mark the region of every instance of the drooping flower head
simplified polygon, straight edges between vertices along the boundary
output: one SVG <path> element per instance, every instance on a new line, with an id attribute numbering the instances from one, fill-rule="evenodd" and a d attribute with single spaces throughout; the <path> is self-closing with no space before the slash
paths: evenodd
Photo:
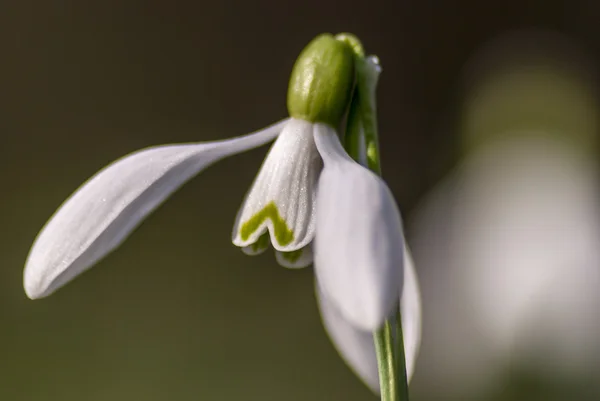
<path id="1" fill-rule="evenodd" d="M 338 134 L 355 89 L 356 57 L 350 44 L 339 37 L 326 34 L 317 37 L 303 50 L 296 62 L 291 75 L 287 99 L 289 118 L 254 133 L 227 140 L 151 147 L 132 153 L 102 169 L 66 200 L 38 235 L 28 257 L 24 273 L 24 285 L 27 295 L 33 299 L 47 296 L 93 265 L 120 245 L 144 219 L 183 184 L 208 166 L 224 158 L 265 144 L 275 140 L 240 208 L 233 228 L 232 241 L 246 253 L 257 254 L 272 246 L 281 265 L 296 268 L 310 265 L 314 258 L 318 287 L 326 300 L 353 330 L 374 331 L 395 313 L 402 291 L 404 244 L 400 214 L 389 189 L 378 176 L 348 156 Z M 380 68 L 373 57 L 366 63 L 376 81 Z M 420 327 L 420 317 L 416 316 L 413 327 Z M 416 296 L 416 307 L 418 312 L 418 291 L 412 291 Z"/>

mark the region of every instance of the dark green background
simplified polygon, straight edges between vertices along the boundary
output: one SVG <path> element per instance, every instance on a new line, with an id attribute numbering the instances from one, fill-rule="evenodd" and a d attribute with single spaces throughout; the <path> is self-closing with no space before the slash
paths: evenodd
<path id="1" fill-rule="evenodd" d="M 219 162 L 184 187 L 142 225 L 123 247 L 49 299 L 29 301 L 22 291 L 22 269 L 29 247 L 44 222 L 68 195 L 99 168 L 131 151 L 154 144 L 220 139 L 250 132 L 286 116 L 285 101 L 288 77 L 296 57 L 306 43 L 320 32 L 353 32 L 361 38 L 368 52 L 379 55 L 383 66 L 379 92 L 379 114 L 384 175 L 406 214 L 456 160 L 457 136 L 453 130 L 462 65 L 476 48 L 506 29 L 534 26 L 555 29 L 570 35 L 595 53 L 599 39 L 594 1 L 371 1 L 357 2 L 260 0 L 256 1 L 3 1 L 0 6 L 0 244 L 0 400 L 4 401 L 261 400 L 365 400 L 374 399 L 337 356 L 321 326 L 313 294 L 312 270 L 290 271 L 277 266 L 271 253 L 250 259 L 229 243 L 235 213 L 259 166 L 267 147 Z M 426 400 L 430 384 L 417 366 L 413 399 Z"/>

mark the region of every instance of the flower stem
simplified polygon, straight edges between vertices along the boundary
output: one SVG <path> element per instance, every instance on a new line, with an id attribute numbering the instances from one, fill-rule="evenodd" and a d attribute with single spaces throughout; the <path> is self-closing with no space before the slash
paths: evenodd
<path id="1" fill-rule="evenodd" d="M 398 400 L 407 401 L 409 400 L 408 383 L 408 379 L 406 367 L 405 352 L 401 314 L 400 308 L 399 307 L 396 316 L 396 342 L 395 346 L 396 354 L 396 371 L 399 382 L 399 389 Z"/>
<path id="2" fill-rule="evenodd" d="M 376 112 L 375 93 L 379 72 L 378 70 L 374 71 L 366 59 L 357 57 L 356 64 L 357 81 L 355 94 L 357 97 L 358 107 L 364 138 L 367 162 L 367 166 L 374 172 L 381 176 L 381 167 L 379 153 L 379 147 Z"/>
<path id="3" fill-rule="evenodd" d="M 355 52 L 356 83 L 349 110 L 344 145 L 349 155 L 355 160 L 381 176 L 381 169 L 377 128 L 375 91 L 380 71 L 378 61 L 375 57 L 366 58 L 362 45 L 356 37 L 346 34 L 338 35 L 338 39 L 347 42 Z M 399 306 L 395 318 L 395 328 L 389 320 L 384 323 L 383 327 L 373 334 L 379 372 L 381 397 L 382 401 L 409 401 L 401 314 Z M 394 342 L 394 327 L 396 337 Z"/>
<path id="4" fill-rule="evenodd" d="M 378 363 L 381 397 L 382 401 L 398 401 L 397 369 L 396 359 L 394 353 L 392 327 L 389 322 L 385 322 L 384 326 L 374 333 L 374 340 Z"/>

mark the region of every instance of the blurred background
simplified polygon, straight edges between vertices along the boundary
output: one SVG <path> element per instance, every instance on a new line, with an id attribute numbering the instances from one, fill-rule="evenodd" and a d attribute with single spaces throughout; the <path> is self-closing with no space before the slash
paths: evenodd
<path id="1" fill-rule="evenodd" d="M 296 56 L 315 35 L 324 32 L 355 32 L 369 53 L 379 55 L 383 68 L 378 95 L 383 172 L 402 209 L 423 292 L 423 343 L 411 388 L 412 400 L 600 400 L 600 254 L 596 80 L 600 47 L 599 5 L 594 1 L 385 1 L 351 2 L 258 0 L 250 2 L 68 1 L 52 2 L 27 0 L 0 3 L 0 214 L 2 249 L 0 260 L 0 401 L 260 400 L 375 400 L 339 358 L 322 328 L 314 296 L 312 270 L 291 271 L 279 267 L 269 252 L 251 259 L 229 243 L 236 211 L 268 148 L 262 148 L 219 162 L 189 183 L 148 219 L 120 249 L 49 299 L 29 301 L 22 290 L 22 268 L 35 235 L 61 202 L 98 169 L 129 152 L 155 144 L 221 139 L 254 131 L 286 116 L 287 81 Z"/>

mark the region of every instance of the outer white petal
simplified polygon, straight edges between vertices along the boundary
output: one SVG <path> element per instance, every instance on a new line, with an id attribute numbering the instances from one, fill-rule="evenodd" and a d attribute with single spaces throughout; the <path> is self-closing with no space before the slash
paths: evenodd
<path id="1" fill-rule="evenodd" d="M 324 326 L 334 346 L 342 358 L 355 374 L 375 393 L 380 393 L 378 368 L 372 332 L 362 330 L 357 328 L 348 321 L 343 316 L 333 303 L 327 297 L 320 288 L 317 281 L 315 286 L 318 304 Z"/>
<path id="2" fill-rule="evenodd" d="M 343 359 L 360 379 L 376 393 L 380 392 L 378 369 L 372 333 L 357 328 L 347 321 L 316 285 L 317 298 L 324 325 L 335 347 Z M 421 307 L 419 287 L 413 261 L 407 249 L 405 249 L 404 289 L 401 301 L 402 320 L 407 374 L 409 382 L 413 375 L 421 339 Z"/>
<path id="3" fill-rule="evenodd" d="M 312 244 L 305 247 L 291 253 L 287 253 L 276 251 L 276 259 L 279 264 L 284 267 L 293 269 L 298 268 L 302 268 L 307 267 L 313 263 L 313 257 Z"/>
<path id="4" fill-rule="evenodd" d="M 403 254 L 403 235 L 400 215 L 392 195 L 385 183 L 375 174 L 355 162 L 345 153 L 334 130 L 326 125 L 315 124 L 315 142 L 325 164 L 319 183 L 317 205 L 317 231 L 315 241 L 315 271 L 322 290 L 346 318 L 355 325 L 367 331 L 374 331 L 391 315 L 399 297 L 398 285 L 402 278 Z"/>
<path id="5" fill-rule="evenodd" d="M 273 247 L 278 251 L 289 252 L 303 248 L 313 240 L 315 231 L 315 206 L 317 181 L 322 167 L 322 162 L 313 139 L 313 124 L 303 120 L 291 119 L 271 149 L 238 214 L 232 235 L 235 246 L 245 247 L 257 241 L 264 232 L 269 231 Z M 263 213 L 266 209 L 270 213 Z"/>
<path id="6" fill-rule="evenodd" d="M 140 223 L 150 213 L 185 182 L 210 164 L 220 159 L 264 144 L 277 136 L 289 120 L 285 120 L 256 133 L 228 140 L 203 143 L 159 146 L 138 151 L 114 162 L 96 174 L 64 202 L 38 235 L 29 254 L 24 271 L 24 286 L 26 294 L 33 299 L 47 296 L 91 266 L 118 246 Z"/>

